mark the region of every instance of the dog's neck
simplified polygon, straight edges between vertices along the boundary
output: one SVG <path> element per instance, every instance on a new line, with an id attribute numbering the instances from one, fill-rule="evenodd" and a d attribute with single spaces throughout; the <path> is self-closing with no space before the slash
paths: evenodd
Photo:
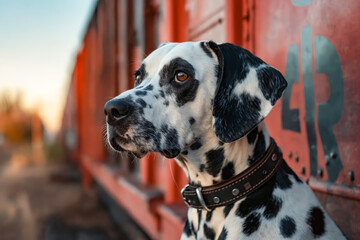
<path id="1" fill-rule="evenodd" d="M 226 180 L 240 173 L 257 161 L 266 151 L 270 144 L 270 137 L 266 125 L 262 122 L 255 128 L 248 133 L 248 135 L 231 143 L 224 143 L 220 142 L 213 131 L 207 131 L 192 144 L 189 149 L 181 153 L 176 159 L 185 172 L 189 180 L 189 183 L 196 186 L 209 186 Z"/>

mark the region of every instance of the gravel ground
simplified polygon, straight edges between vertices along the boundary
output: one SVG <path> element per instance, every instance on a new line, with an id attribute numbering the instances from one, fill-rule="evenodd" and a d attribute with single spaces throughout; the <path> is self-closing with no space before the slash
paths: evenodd
<path id="1" fill-rule="evenodd" d="M 76 169 L 71 167 L 58 164 L 46 164 L 46 161 L 33 161 L 34 155 L 28 154 L 29 151 L 25 149 L 17 149 L 13 151 L 5 148 L 0 148 L 0 240 L 36 240 L 40 239 L 49 240 L 105 240 L 128 239 L 127 235 L 118 228 L 112 221 L 105 207 L 99 203 L 97 194 L 94 190 L 84 191 L 80 184 L 80 176 Z"/>

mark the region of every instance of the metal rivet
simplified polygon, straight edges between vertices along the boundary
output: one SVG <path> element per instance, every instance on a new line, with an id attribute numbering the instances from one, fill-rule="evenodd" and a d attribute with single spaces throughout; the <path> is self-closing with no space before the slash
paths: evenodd
<path id="1" fill-rule="evenodd" d="M 272 156 L 272 161 L 276 161 L 277 159 L 277 155 L 274 153 Z"/>
<path id="2" fill-rule="evenodd" d="M 214 203 L 219 203 L 220 201 L 221 200 L 217 197 L 214 197 L 213 199 Z"/>
<path id="3" fill-rule="evenodd" d="M 329 154 L 332 159 L 335 159 L 337 157 L 336 153 L 332 152 L 329 153 L 331 154 Z"/>
<path id="4" fill-rule="evenodd" d="M 264 169 L 262 173 L 264 174 L 267 174 L 267 171 L 265 170 Z"/>
<path id="5" fill-rule="evenodd" d="M 330 164 L 330 162 L 328 158 L 326 156 L 325 161 L 326 166 L 329 166 Z"/>
<path id="6" fill-rule="evenodd" d="M 292 158 L 293 154 L 292 152 L 289 152 L 288 155 L 289 158 Z"/>
<path id="7" fill-rule="evenodd" d="M 353 182 L 354 180 L 354 171 L 353 170 L 349 170 L 348 174 L 349 174 L 350 181 Z"/>
<path id="8" fill-rule="evenodd" d="M 239 189 L 235 188 L 232 190 L 232 194 L 235 196 L 237 196 L 239 193 Z"/>
<path id="9" fill-rule="evenodd" d="M 295 157 L 295 161 L 298 162 L 299 162 L 299 156 L 296 152 Z"/>
<path id="10" fill-rule="evenodd" d="M 323 177 L 323 169 L 321 166 L 318 170 L 318 175 L 321 177 Z"/>

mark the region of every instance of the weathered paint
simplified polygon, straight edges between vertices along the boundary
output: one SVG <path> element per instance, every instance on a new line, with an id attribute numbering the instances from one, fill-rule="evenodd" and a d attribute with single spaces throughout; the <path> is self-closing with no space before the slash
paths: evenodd
<path id="1" fill-rule="evenodd" d="M 271 133 L 281 147 L 288 163 L 301 177 L 308 181 L 310 186 L 314 189 L 328 212 L 340 226 L 348 237 L 360 235 L 360 230 L 356 223 L 359 219 L 352 214 L 360 211 L 359 201 L 360 191 L 360 170 L 357 166 L 357 160 L 360 156 L 360 140 L 358 120 L 360 116 L 359 93 L 360 85 L 356 83 L 360 73 L 356 70 L 360 63 L 360 57 L 355 53 L 360 51 L 360 45 L 353 41 L 359 38 L 360 33 L 359 28 L 360 17 L 355 10 L 360 8 L 360 1 L 328 1 L 316 0 L 302 1 L 295 0 L 291 1 L 270 1 L 265 5 L 255 1 L 255 40 L 254 53 L 284 73 L 289 85 L 283 96 L 282 103 L 277 105 L 266 120 Z M 338 202 L 337 209 L 331 204 Z M 350 204 L 353 211 L 348 211 Z M 349 173 L 353 172 L 353 180 Z M 348 218 L 352 218 L 352 222 L 348 222 Z M 343 213 L 338 209 L 343 208 Z"/>

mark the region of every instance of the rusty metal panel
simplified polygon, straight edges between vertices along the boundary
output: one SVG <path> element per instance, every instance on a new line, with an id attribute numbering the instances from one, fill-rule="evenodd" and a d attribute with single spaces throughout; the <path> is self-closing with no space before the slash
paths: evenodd
<path id="1" fill-rule="evenodd" d="M 213 40 L 219 42 L 226 42 L 225 25 L 225 1 L 195 0 L 187 0 L 186 3 L 185 8 L 188 14 L 189 23 L 188 28 L 188 40 L 194 41 L 205 40 Z"/>
<path id="2" fill-rule="evenodd" d="M 357 82 L 360 76 L 358 69 L 360 62 L 360 45 L 357 40 L 360 35 L 359 27 L 360 16 L 357 12 L 360 7 L 360 2 L 355 0 L 349 1 L 297 0 L 277 1 L 270 1 L 265 4 L 261 1 L 256 1 L 254 14 L 255 22 L 254 53 L 280 70 L 285 76 L 289 84 L 281 100 L 266 120 L 271 134 L 279 143 L 290 166 L 307 181 L 314 190 L 340 196 L 335 202 L 341 204 L 337 209 L 344 207 L 342 212 L 336 211 L 332 208 L 327 208 L 347 235 L 353 237 L 360 234 L 359 227 L 354 226 L 359 221 L 360 179 L 360 169 L 357 162 L 360 156 L 360 137 L 359 132 L 360 102 L 360 86 Z M 356 219 L 348 225 L 346 219 L 355 214 L 351 209 L 356 210 Z M 348 202 L 346 198 L 352 199 L 351 208 L 346 207 Z M 322 203 L 326 206 L 327 197 L 321 197 Z M 329 198 L 336 199 L 334 195 Z"/>

